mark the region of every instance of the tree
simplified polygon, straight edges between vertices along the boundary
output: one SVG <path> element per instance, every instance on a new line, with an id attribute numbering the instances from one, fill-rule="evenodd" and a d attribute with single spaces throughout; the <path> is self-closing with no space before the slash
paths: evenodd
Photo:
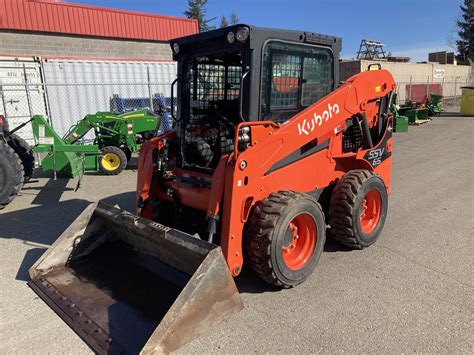
<path id="1" fill-rule="evenodd" d="M 216 17 L 209 19 L 205 19 L 207 12 L 206 5 L 209 0 L 188 0 L 188 9 L 184 13 L 186 17 L 198 20 L 199 28 L 200 32 L 208 31 L 215 28 L 214 26 L 210 26 L 209 23 L 215 20 Z"/>
<path id="2" fill-rule="evenodd" d="M 474 61 L 474 1 L 470 0 L 464 0 L 464 6 L 460 5 L 461 12 L 461 16 L 457 22 L 458 32 L 459 38 L 456 42 L 457 49 L 458 53 L 456 56 L 457 61 L 461 64 L 469 64 L 469 61 Z"/>
<path id="3" fill-rule="evenodd" d="M 229 24 L 225 16 L 222 16 L 220 26 L 220 28 L 228 27 L 229 25 Z"/>
<path id="4" fill-rule="evenodd" d="M 231 14 L 230 24 L 233 25 L 238 24 L 239 22 L 239 20 L 235 11 L 233 10 Z"/>

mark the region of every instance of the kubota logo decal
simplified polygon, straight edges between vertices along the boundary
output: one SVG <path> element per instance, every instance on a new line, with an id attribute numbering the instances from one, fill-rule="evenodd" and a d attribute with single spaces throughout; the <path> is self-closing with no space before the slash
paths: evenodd
<path id="1" fill-rule="evenodd" d="M 313 118 L 309 119 L 304 119 L 302 123 L 298 123 L 298 130 L 300 135 L 308 135 L 314 131 L 317 127 L 321 126 L 323 122 L 326 122 L 333 117 L 333 113 L 337 114 L 340 112 L 338 104 L 333 104 L 335 105 L 328 104 L 328 108 L 321 114 L 314 113 Z"/>

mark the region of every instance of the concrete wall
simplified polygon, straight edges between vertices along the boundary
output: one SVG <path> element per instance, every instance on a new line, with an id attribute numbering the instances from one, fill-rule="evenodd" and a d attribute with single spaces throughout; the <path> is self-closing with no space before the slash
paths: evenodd
<path id="1" fill-rule="evenodd" d="M 172 54 L 168 43 L 160 42 L 153 42 L 87 37 L 40 33 L 20 32 L 0 30 L 0 54 L 7 54 L 37 56 L 52 56 L 69 57 L 92 58 L 113 58 L 136 59 L 161 60 L 172 60 Z"/>
<path id="2" fill-rule="evenodd" d="M 383 69 L 389 70 L 392 74 L 397 82 L 415 82 L 419 83 L 434 82 L 454 82 L 454 81 L 466 83 L 469 79 L 471 67 L 467 66 L 447 64 L 444 65 L 436 63 L 409 63 L 387 62 L 381 62 L 365 60 L 340 61 L 340 80 L 344 80 L 353 75 L 362 71 L 366 70 L 369 65 L 373 63 L 380 63 Z"/>
<path id="3" fill-rule="evenodd" d="M 392 74 L 397 84 L 397 93 L 399 102 L 411 99 L 410 84 L 416 84 L 439 83 L 441 90 L 446 102 L 450 97 L 454 103 L 461 94 L 461 87 L 465 86 L 470 80 L 471 72 L 471 66 L 433 63 L 407 63 L 361 60 L 354 60 L 340 62 L 340 80 L 344 81 L 351 76 L 366 70 L 371 63 L 380 63 L 383 69 L 389 70 Z"/>

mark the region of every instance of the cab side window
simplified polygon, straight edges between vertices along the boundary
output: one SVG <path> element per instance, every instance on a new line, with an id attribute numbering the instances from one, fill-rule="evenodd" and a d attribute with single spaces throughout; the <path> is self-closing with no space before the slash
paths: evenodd
<path id="1" fill-rule="evenodd" d="M 260 100 L 260 120 L 270 120 L 280 123 L 286 121 L 300 111 L 328 94 L 332 91 L 334 83 L 333 55 L 329 49 L 299 44 L 292 44 L 276 41 L 272 41 L 265 46 L 263 58 L 262 81 L 262 88 Z"/>

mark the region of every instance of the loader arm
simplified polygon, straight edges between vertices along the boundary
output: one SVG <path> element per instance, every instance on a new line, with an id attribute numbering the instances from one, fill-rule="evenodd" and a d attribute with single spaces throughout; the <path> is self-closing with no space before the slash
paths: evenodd
<path id="1" fill-rule="evenodd" d="M 104 126 L 105 123 L 114 122 L 121 119 L 115 115 L 111 113 L 105 112 L 98 112 L 95 114 L 88 114 L 81 120 L 71 127 L 68 132 L 64 135 L 63 139 L 66 143 L 71 144 L 77 143 L 77 142 L 93 129 L 95 130 L 102 129 L 111 133 L 112 134 L 117 134 L 117 131 Z"/>
<path id="2" fill-rule="evenodd" d="M 391 147 L 391 117 L 380 117 L 378 103 L 386 100 L 395 87 L 394 79 L 387 70 L 363 72 L 352 77 L 336 90 L 281 125 L 270 122 L 244 122 L 240 124 L 237 131 L 244 126 L 250 126 L 251 146 L 241 153 L 236 148 L 226 167 L 223 197 L 222 215 L 221 246 L 231 272 L 235 276 L 239 274 L 243 265 L 242 248 L 242 240 L 243 228 L 253 206 L 274 191 L 289 190 L 304 192 L 316 191 L 322 186 L 326 186 L 328 181 L 336 181 L 348 170 L 362 168 L 376 171 L 385 180 L 388 190 L 390 181 Z M 356 152 L 342 153 L 341 140 L 332 139 L 338 135 L 342 135 L 346 127 L 346 121 L 359 115 L 361 124 L 366 126 L 368 133 L 370 128 L 384 125 L 379 138 L 365 137 L 367 141 L 366 146 Z M 216 218 L 213 212 L 216 208 L 208 210 L 208 217 Z M 215 197 L 210 206 L 218 205 L 219 197 Z M 328 164 L 334 168 L 321 171 L 318 165 L 328 168 Z"/>
<path id="3" fill-rule="evenodd" d="M 89 115 L 88 114 L 85 118 L 79 121 L 68 130 L 68 132 L 64 135 L 63 139 L 66 143 L 71 144 L 73 144 L 77 142 L 83 137 L 91 130 L 93 129 L 93 125 L 91 123 L 89 119 Z"/>

